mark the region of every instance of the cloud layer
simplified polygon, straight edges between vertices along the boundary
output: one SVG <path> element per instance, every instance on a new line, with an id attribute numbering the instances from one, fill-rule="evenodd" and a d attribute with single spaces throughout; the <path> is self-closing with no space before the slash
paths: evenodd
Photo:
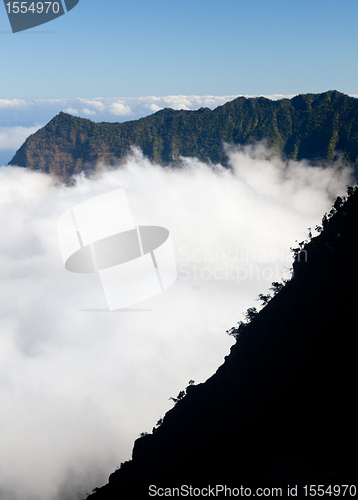
<path id="1" fill-rule="evenodd" d="M 108 475 L 123 461 L 129 459 L 134 439 L 143 431 L 149 431 L 172 405 L 168 398 L 177 395 L 193 378 L 197 384 L 207 379 L 222 362 L 233 341 L 225 332 L 239 320 L 248 307 L 257 306 L 256 295 L 267 292 L 271 282 L 288 276 L 292 258 L 289 248 L 306 237 L 308 227 L 315 227 L 336 196 L 344 193 L 350 174 L 349 169 L 311 167 L 305 163 L 283 162 L 260 145 L 255 148 L 228 149 L 232 170 L 223 169 L 220 165 L 210 167 L 194 159 L 182 159 L 181 169 L 164 168 L 152 164 L 136 149 L 121 169 L 105 170 L 89 179 L 79 175 L 73 187 L 54 185 L 51 176 L 14 167 L 0 167 L 0 221 L 2 229 L 0 241 L 1 308 L 0 321 L 0 397 L 3 409 L 0 418 L 0 500 L 77 500 L 107 480 Z M 137 224 L 164 226 L 170 230 L 177 259 L 178 281 L 163 293 L 137 306 L 143 311 L 90 312 L 85 309 L 100 309 L 106 306 L 97 276 L 72 274 L 65 270 L 61 260 L 56 231 L 57 218 L 73 204 L 123 186 Z"/>

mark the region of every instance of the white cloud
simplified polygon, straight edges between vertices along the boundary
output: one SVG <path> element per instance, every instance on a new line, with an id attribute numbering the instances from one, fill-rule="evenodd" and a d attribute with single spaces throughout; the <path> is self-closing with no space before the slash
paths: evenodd
<path id="1" fill-rule="evenodd" d="M 99 109 L 104 107 L 103 103 L 100 100 L 96 99 L 87 100 L 85 99 L 77 99 L 81 102 L 88 105 L 88 106 L 93 107 Z"/>
<path id="2" fill-rule="evenodd" d="M 154 103 L 150 103 L 152 104 L 147 104 L 146 107 L 148 109 L 152 112 L 154 112 L 154 113 L 164 108 L 162 108 L 162 107 Z"/>
<path id="3" fill-rule="evenodd" d="M 163 168 L 152 164 L 136 149 L 122 168 L 102 171 L 90 179 L 79 176 L 73 187 L 55 186 L 48 175 L 15 167 L 0 167 L 0 280 L 0 359 L 0 399 L 2 403 L 0 434 L 0 498 L 19 500 L 74 500 L 107 480 L 109 473 L 130 456 L 133 440 L 143 431 L 149 431 L 171 406 L 168 397 L 177 395 L 192 379 L 199 383 L 211 375 L 222 362 L 233 341 L 225 332 L 237 322 L 247 308 L 257 304 L 255 298 L 286 273 L 292 261 L 289 247 L 304 238 L 308 227 L 315 227 L 337 193 L 342 194 L 349 179 L 349 170 L 311 168 L 305 163 L 285 164 L 260 147 L 229 150 L 232 172 L 218 165 L 212 168 L 194 159 L 182 159 L 182 169 Z M 97 194 L 108 192 L 118 186 L 125 187 L 129 203 L 137 224 L 164 226 L 170 230 L 177 259 L 179 278 L 173 286 L 160 295 L 138 305 L 142 312 L 87 312 L 82 309 L 102 309 L 105 305 L 100 284 L 95 275 L 72 274 L 65 270 L 61 260 L 56 231 L 57 218 L 70 207 Z"/>
<path id="4" fill-rule="evenodd" d="M 11 108 L 17 109 L 18 108 L 26 108 L 30 106 L 34 103 L 30 100 L 12 99 L 0 99 L 0 109 Z"/>
<path id="5" fill-rule="evenodd" d="M 323 213 L 327 204 L 335 195 L 337 187 L 337 181 L 331 173 L 336 172 L 341 181 L 345 179 L 345 175 L 349 174 L 349 169 L 344 170 L 344 176 L 339 175 L 340 159 L 328 169 L 322 166 L 310 167 L 308 160 L 302 160 L 298 162 L 291 160 L 284 162 L 275 154 L 274 150 L 267 149 L 262 143 L 254 146 L 226 146 L 226 151 L 229 156 L 232 167 L 235 173 L 239 177 L 258 194 L 291 206 L 303 214 Z M 246 159 L 244 163 L 240 160 L 244 154 Z"/>
<path id="6" fill-rule="evenodd" d="M 97 115 L 96 111 L 90 110 L 88 108 L 84 108 L 83 107 L 82 112 L 84 115 L 95 116 Z"/>
<path id="7" fill-rule="evenodd" d="M 69 108 L 64 109 L 65 112 L 73 115 L 78 115 L 79 112 L 78 109 L 73 108 L 69 107 Z"/>
<path id="8" fill-rule="evenodd" d="M 109 110 L 111 114 L 115 115 L 124 116 L 128 116 L 132 114 L 132 111 L 130 107 L 120 102 L 115 102 L 109 106 Z"/>
<path id="9" fill-rule="evenodd" d="M 37 126 L 29 127 L 18 126 L 0 127 L 0 150 L 15 150 L 19 148 L 24 143 L 28 136 L 36 132 L 42 126 L 38 125 Z"/>

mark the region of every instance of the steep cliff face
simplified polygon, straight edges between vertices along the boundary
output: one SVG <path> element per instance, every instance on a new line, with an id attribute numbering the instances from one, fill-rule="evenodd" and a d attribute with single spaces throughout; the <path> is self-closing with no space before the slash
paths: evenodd
<path id="1" fill-rule="evenodd" d="M 358 276 L 357 250 L 358 238 L 358 191 L 351 189 L 347 201 L 337 200 L 331 214 L 323 219 L 323 231 L 298 251 L 292 278 L 245 327 L 235 331 L 237 339 L 223 365 L 205 383 L 188 387 L 185 395 L 165 416 L 161 425 L 135 442 L 132 458 L 111 475 L 108 483 L 89 496 L 89 500 L 149 498 L 149 487 L 173 488 L 188 485 L 198 488 L 219 485 L 235 488 L 282 487 L 283 498 L 287 498 L 287 485 L 298 487 L 297 498 L 305 498 L 303 486 L 308 485 L 327 485 L 354 484 L 356 473 L 354 454 L 357 445 L 356 372 L 356 319 L 358 292 L 357 282 Z"/>
<path id="2" fill-rule="evenodd" d="M 262 140 L 273 146 L 286 157 L 298 160 L 303 158 L 331 162 L 339 151 L 347 161 L 355 162 L 358 154 L 358 100 L 336 91 L 331 91 L 321 94 L 308 94 L 277 101 L 261 98 L 238 98 L 212 111 L 207 108 L 191 111 L 165 109 L 139 120 L 122 123 L 95 123 L 88 120 L 61 113 L 44 127 L 28 138 L 15 155 L 10 164 L 53 173 L 63 178 L 87 169 L 93 169 L 98 161 L 110 164 L 126 157 L 132 145 L 140 147 L 149 158 L 159 163 L 169 163 L 177 161 L 180 156 L 196 157 L 203 161 L 226 164 L 227 160 L 222 143 L 243 145 Z"/>

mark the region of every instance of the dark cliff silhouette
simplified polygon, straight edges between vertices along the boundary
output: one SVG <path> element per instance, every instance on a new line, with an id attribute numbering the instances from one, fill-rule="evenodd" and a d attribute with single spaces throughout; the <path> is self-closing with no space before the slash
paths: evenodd
<path id="1" fill-rule="evenodd" d="M 354 163 L 358 154 L 358 99 L 333 91 L 323 93 L 299 95 L 293 98 L 274 101 L 261 97 L 251 98 L 240 97 L 213 110 L 202 108 L 196 111 L 164 109 L 148 117 L 122 123 L 97 123 L 61 112 L 44 127 L 29 137 L 16 153 L 9 164 L 52 173 L 67 180 L 72 175 L 88 169 L 94 169 L 99 161 L 114 165 L 127 156 L 132 146 L 137 146 L 152 160 L 161 164 L 175 164 L 181 156 L 196 157 L 205 162 L 228 164 L 223 143 L 244 145 L 264 140 L 286 158 L 297 160 L 303 159 L 331 163 L 337 154 L 341 154 L 345 161 Z"/>
<path id="2" fill-rule="evenodd" d="M 132 460 L 126 462 L 110 476 L 108 484 L 95 490 L 87 500 L 149 498 L 149 486 L 166 487 L 222 485 L 251 488 L 283 487 L 283 498 L 287 498 L 287 486 L 298 486 L 297 498 L 305 498 L 303 485 L 352 485 L 356 479 L 357 419 L 356 399 L 357 365 L 356 343 L 358 298 L 358 189 L 349 187 L 347 199 L 337 198 L 331 212 L 323 217 L 319 235 L 294 250 L 295 256 L 292 278 L 282 286 L 274 284 L 274 297 L 261 296 L 266 304 L 258 314 L 253 308 L 247 317 L 250 321 L 230 330 L 237 340 L 222 366 L 204 383 L 195 385 L 191 383 L 152 433 L 139 438 L 134 444 Z"/>

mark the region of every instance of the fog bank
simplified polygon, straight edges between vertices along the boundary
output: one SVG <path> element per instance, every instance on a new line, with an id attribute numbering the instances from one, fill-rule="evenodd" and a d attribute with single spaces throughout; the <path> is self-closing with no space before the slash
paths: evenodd
<path id="1" fill-rule="evenodd" d="M 121 462 L 130 458 L 133 442 L 144 431 L 149 431 L 172 405 L 169 399 L 187 386 L 191 378 L 197 383 L 205 381 L 223 361 L 234 341 L 225 332 L 240 320 L 248 307 L 257 306 L 257 294 L 267 292 L 271 282 L 289 277 L 293 258 L 289 248 L 307 237 L 308 229 L 316 226 L 337 195 L 342 195 L 350 181 L 351 170 L 338 164 L 329 168 L 313 167 L 304 162 L 284 162 L 261 144 L 251 147 L 227 149 L 231 170 L 215 165 L 206 165 L 195 159 L 182 158 L 180 168 L 166 168 L 153 164 L 135 149 L 122 168 L 101 171 L 90 178 L 78 175 L 73 186 L 57 185 L 49 175 L 16 167 L 0 167 L 0 273 L 1 277 L 0 342 L 0 398 L 3 408 L 0 418 L 0 500 L 77 500 L 107 481 L 108 476 Z M 85 311 L 107 307 L 98 276 L 68 273 L 61 260 L 56 230 L 57 218 L 76 203 L 123 186 L 137 225 L 156 225 L 166 227 L 170 232 L 177 260 L 178 279 L 167 291 L 127 310 L 110 313 Z"/>

